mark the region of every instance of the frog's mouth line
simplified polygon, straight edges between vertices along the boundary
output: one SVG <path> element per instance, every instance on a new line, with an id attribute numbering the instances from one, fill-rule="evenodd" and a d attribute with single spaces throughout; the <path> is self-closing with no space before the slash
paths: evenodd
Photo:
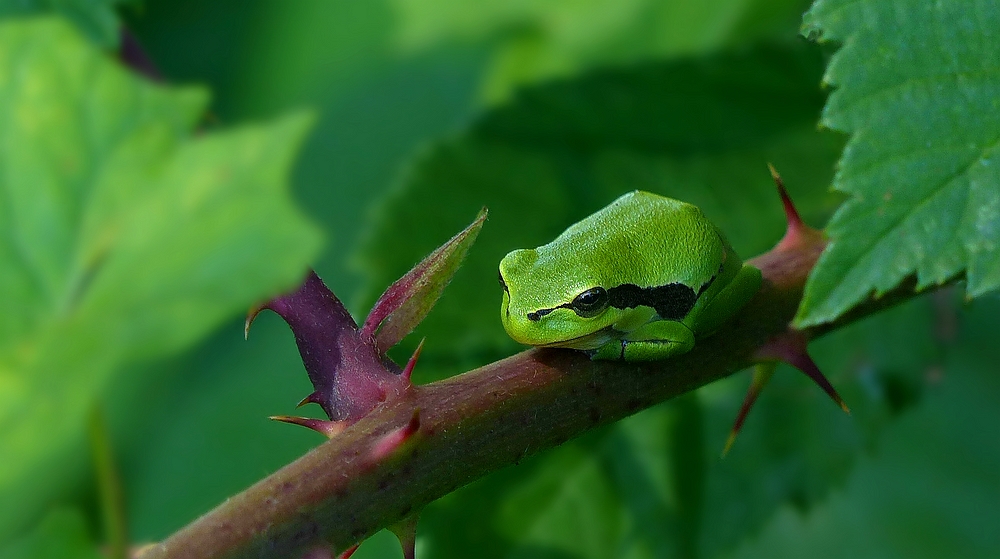
<path id="1" fill-rule="evenodd" d="M 580 336 L 559 341 L 539 345 L 536 347 L 555 348 L 567 348 L 581 350 L 588 350 L 595 349 L 605 344 L 616 337 L 612 334 L 615 330 L 611 325 L 600 330 Z"/>
<path id="2" fill-rule="evenodd" d="M 502 288 L 503 292 L 506 296 L 508 302 L 510 297 L 509 289 L 502 275 L 502 272 L 498 271 L 498 277 L 499 283 Z M 509 302 L 505 307 L 505 312 L 508 319 L 510 318 L 510 313 Z"/>

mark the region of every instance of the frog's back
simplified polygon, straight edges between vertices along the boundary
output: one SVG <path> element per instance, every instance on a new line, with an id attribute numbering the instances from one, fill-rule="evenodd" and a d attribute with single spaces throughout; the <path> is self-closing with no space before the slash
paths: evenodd
<path id="1" fill-rule="evenodd" d="M 715 275 L 729 247 L 720 233 L 696 206 L 673 199 L 642 191 L 633 191 L 622 196 L 606 207 L 569 228 L 553 242 L 538 249 L 541 259 L 551 250 L 553 258 L 563 260 L 562 265 L 571 266 L 595 285 L 610 287 L 627 283 L 647 287 L 678 283 L 699 287 Z"/>

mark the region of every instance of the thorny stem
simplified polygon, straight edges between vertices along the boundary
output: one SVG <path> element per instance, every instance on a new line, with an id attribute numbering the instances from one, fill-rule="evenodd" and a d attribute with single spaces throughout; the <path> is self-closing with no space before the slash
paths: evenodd
<path id="1" fill-rule="evenodd" d="M 393 525 L 434 500 L 493 471 L 520 462 L 525 457 L 560 444 L 592 428 L 621 419 L 664 400 L 671 399 L 750 366 L 754 352 L 773 337 L 786 332 L 798 306 L 807 276 L 825 243 L 818 235 L 790 246 L 779 247 L 751 261 L 762 270 L 765 284 L 753 300 L 718 333 L 701 341 L 686 355 L 655 363 L 593 362 L 573 350 L 533 349 L 449 379 L 409 389 L 312 451 L 218 506 L 143 555 L 143 559 L 255 557 L 281 559 L 295 557 L 319 543 L 343 550 L 385 527 Z M 913 285 L 907 285 L 883 298 L 870 300 L 836 322 L 803 332 L 811 339 L 914 295 Z M 408 443 L 388 455 L 372 454 L 386 434 L 411 424 L 416 413 L 420 426 Z"/>

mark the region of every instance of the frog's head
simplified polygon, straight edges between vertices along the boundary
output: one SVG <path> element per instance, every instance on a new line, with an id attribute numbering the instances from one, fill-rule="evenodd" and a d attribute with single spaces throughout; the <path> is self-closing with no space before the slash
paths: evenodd
<path id="1" fill-rule="evenodd" d="M 610 307 L 607 289 L 599 286 L 587 271 L 562 259 L 547 258 L 534 249 L 520 249 L 510 253 L 500 262 L 499 279 L 503 292 L 501 319 L 506 331 L 514 340 L 524 344 L 536 346 L 570 347 L 578 349 L 593 349 L 607 342 L 607 330 L 616 318 L 616 310 Z"/>

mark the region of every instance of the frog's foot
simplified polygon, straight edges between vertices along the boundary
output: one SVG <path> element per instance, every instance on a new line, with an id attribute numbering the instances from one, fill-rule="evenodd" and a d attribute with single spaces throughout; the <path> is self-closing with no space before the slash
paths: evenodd
<path id="1" fill-rule="evenodd" d="M 693 332 L 681 322 L 660 320 L 648 323 L 640 328 L 626 334 L 623 339 L 610 341 L 593 351 L 590 355 L 592 359 L 599 360 L 651 361 L 663 359 L 689 352 L 694 347 L 695 339 Z"/>
<path id="2" fill-rule="evenodd" d="M 744 264 L 739 270 L 733 280 L 714 296 L 703 310 L 694 317 L 692 326 L 693 330 L 704 336 L 712 333 L 733 316 L 735 312 L 747 304 L 759 290 L 762 282 L 762 274 L 759 269 L 749 264 Z"/>

